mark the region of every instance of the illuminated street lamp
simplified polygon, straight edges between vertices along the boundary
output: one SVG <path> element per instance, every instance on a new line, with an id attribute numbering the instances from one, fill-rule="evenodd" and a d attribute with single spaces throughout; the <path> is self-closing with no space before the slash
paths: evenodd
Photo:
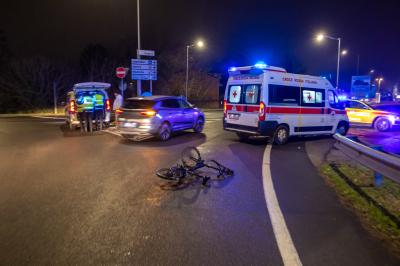
<path id="1" fill-rule="evenodd" d="M 378 91 L 376 92 L 380 93 L 381 81 L 382 83 L 383 79 L 381 76 L 380 78 L 376 78 L 375 80 L 378 84 Z"/>
<path id="2" fill-rule="evenodd" d="M 338 38 L 323 34 L 319 34 L 316 36 L 316 40 L 319 42 L 321 42 L 325 39 L 328 39 L 338 41 L 338 50 L 337 67 L 336 83 L 336 87 L 338 90 L 339 84 L 339 80 L 340 62 L 340 57 L 342 53 L 341 52 L 341 38 Z M 347 51 L 345 50 L 343 51 L 346 51 L 343 55 L 347 53 Z"/>
<path id="3" fill-rule="evenodd" d="M 380 98 L 381 100 L 380 93 L 381 83 L 383 80 L 383 78 L 381 77 L 377 78 L 375 80 L 378 84 L 378 88 L 376 94 L 376 102 L 379 103 L 380 103 Z"/>
<path id="4" fill-rule="evenodd" d="M 343 50 L 341 53 L 342 56 L 347 55 L 348 51 L 347 50 Z"/>
<path id="5" fill-rule="evenodd" d="M 189 70 L 189 52 L 190 48 L 195 47 L 200 48 L 200 49 L 204 47 L 205 46 L 204 41 L 200 40 L 199 39 L 196 43 L 192 44 L 186 46 L 186 74 L 185 91 L 185 95 L 187 100 L 188 98 L 188 88 Z"/>

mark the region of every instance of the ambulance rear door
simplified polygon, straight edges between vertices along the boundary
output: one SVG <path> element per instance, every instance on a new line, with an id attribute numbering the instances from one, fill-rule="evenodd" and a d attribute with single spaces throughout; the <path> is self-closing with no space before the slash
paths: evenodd
<path id="1" fill-rule="evenodd" d="M 233 124 L 250 127 L 254 130 L 256 130 L 258 126 L 259 116 L 259 109 L 261 93 L 261 80 L 256 79 L 254 82 L 247 80 L 246 82 L 240 83 L 235 82 L 227 85 L 227 114 L 226 122 L 229 124 Z"/>

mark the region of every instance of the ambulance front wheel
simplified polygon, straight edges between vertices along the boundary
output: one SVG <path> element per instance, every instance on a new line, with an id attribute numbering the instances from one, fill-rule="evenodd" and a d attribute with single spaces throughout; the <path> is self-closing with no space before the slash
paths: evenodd
<path id="1" fill-rule="evenodd" d="M 336 131 L 336 133 L 338 133 L 343 136 L 345 136 L 347 133 L 349 129 L 349 124 L 347 122 L 343 121 L 341 121 L 338 125 Z"/>
<path id="2" fill-rule="evenodd" d="M 281 126 L 278 126 L 274 134 L 273 139 L 273 143 L 277 145 L 283 145 L 287 143 L 289 138 L 289 131 L 288 127 L 284 125 L 279 125 Z"/>
<path id="3" fill-rule="evenodd" d="M 240 133 L 236 133 L 238 137 L 241 142 L 244 142 L 248 140 L 250 136 L 248 134 Z"/>

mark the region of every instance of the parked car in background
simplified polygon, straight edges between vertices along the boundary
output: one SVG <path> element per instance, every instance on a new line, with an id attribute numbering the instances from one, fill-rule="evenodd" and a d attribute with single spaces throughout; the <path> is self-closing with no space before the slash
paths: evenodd
<path id="1" fill-rule="evenodd" d="M 203 112 L 189 103 L 184 99 L 180 97 L 168 96 L 152 96 L 148 97 L 135 97 L 124 100 L 122 109 L 117 110 L 118 115 L 117 128 L 124 138 L 131 139 L 140 136 L 155 136 L 164 141 L 169 140 L 173 132 L 191 129 L 198 133 L 202 132 L 205 121 L 205 117 Z"/>
<path id="2" fill-rule="evenodd" d="M 390 108 L 382 108 L 377 105 L 372 106 L 364 102 L 359 101 L 355 100 L 348 100 L 346 103 L 346 109 L 348 118 L 351 123 L 355 124 L 371 126 L 379 131 L 388 131 L 392 128 L 396 126 L 400 126 L 400 117 L 399 113 L 389 111 Z"/>

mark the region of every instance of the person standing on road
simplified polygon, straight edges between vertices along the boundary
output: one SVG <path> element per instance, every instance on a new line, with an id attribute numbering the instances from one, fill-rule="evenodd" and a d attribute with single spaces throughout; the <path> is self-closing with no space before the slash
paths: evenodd
<path id="1" fill-rule="evenodd" d="M 93 116 L 93 111 L 94 107 L 93 100 L 92 96 L 87 92 L 84 92 L 79 95 L 76 101 L 78 116 L 79 122 L 80 120 L 81 130 L 82 132 L 93 131 L 93 126 L 92 122 Z"/>
<path id="2" fill-rule="evenodd" d="M 115 121 L 119 120 L 118 119 L 118 117 L 117 110 L 121 108 L 122 107 L 123 99 L 121 95 L 117 92 L 114 93 L 115 99 L 113 103 L 113 111 L 115 115 Z"/>
<path id="3" fill-rule="evenodd" d="M 94 103 L 94 110 L 96 130 L 102 130 L 104 121 L 104 109 L 105 101 L 104 96 L 102 92 L 96 91 L 93 97 Z"/>

